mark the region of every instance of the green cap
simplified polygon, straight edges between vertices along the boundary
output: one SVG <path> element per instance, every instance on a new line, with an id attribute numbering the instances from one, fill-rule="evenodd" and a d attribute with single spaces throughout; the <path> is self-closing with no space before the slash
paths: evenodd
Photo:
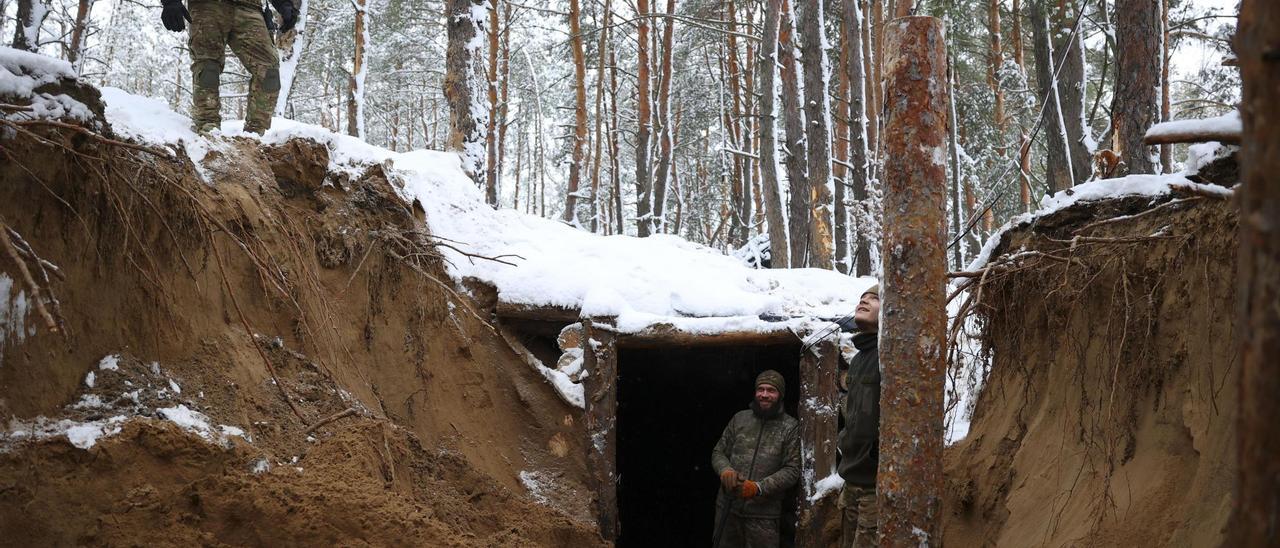
<path id="1" fill-rule="evenodd" d="M 758 387 L 763 384 L 767 384 L 773 386 L 781 393 L 785 393 L 786 384 L 782 374 L 774 370 L 767 370 L 758 375 L 755 382 L 755 387 Z"/>

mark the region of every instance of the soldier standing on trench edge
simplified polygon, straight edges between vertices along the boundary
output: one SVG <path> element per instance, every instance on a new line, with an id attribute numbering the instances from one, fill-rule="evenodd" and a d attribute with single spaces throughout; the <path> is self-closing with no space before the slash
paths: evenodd
<path id="1" fill-rule="evenodd" d="M 269 32 L 270 12 L 260 4 L 261 0 L 190 0 L 190 12 L 180 0 L 162 0 L 162 21 L 166 29 L 175 32 L 184 31 L 187 22 L 191 23 L 188 43 L 192 59 L 193 91 L 192 121 L 195 131 L 205 133 L 220 128 L 221 122 L 219 87 L 228 45 L 250 74 L 250 79 L 244 131 L 262 134 L 269 128 L 281 86 L 278 54 Z M 280 32 L 288 32 L 297 21 L 292 0 L 269 0 L 281 16 Z"/>
<path id="2" fill-rule="evenodd" d="M 749 409 L 738 412 L 730 421 L 712 452 L 713 469 L 719 474 L 721 485 L 716 502 L 715 547 L 740 548 L 777 548 L 780 543 L 781 498 L 800 478 L 800 441 L 798 421 L 783 410 L 784 378 L 778 371 L 769 370 L 760 374 L 755 381 L 755 395 Z"/>
<path id="3" fill-rule="evenodd" d="M 840 548 L 857 548 L 878 546 L 877 529 L 876 480 L 878 466 L 881 378 L 878 355 L 878 324 L 880 308 L 879 286 L 875 285 L 861 295 L 852 320 L 858 333 L 853 336 L 853 343 L 859 352 L 851 359 L 843 384 L 848 393 L 840 412 L 843 424 L 838 436 L 838 447 L 840 454 L 837 470 L 845 483 L 840 496 L 839 505 L 842 511 Z"/>

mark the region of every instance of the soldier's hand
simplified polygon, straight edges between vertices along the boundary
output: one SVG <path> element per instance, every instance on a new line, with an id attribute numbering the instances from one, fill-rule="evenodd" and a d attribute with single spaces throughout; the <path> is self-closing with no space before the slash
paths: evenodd
<path id="1" fill-rule="evenodd" d="M 751 480 L 744 480 L 739 491 L 739 496 L 743 499 L 751 499 L 755 497 L 759 494 L 759 484 Z"/>
<path id="2" fill-rule="evenodd" d="M 728 468 L 720 474 L 720 479 L 723 489 L 727 491 L 732 491 L 737 487 L 738 481 L 738 473 L 731 468 Z"/>
<path id="3" fill-rule="evenodd" d="M 191 21 L 189 12 L 180 0 L 162 0 L 162 23 L 167 30 L 175 32 L 183 32 L 186 28 L 186 23 Z"/>
<path id="4" fill-rule="evenodd" d="M 293 29 L 297 21 L 297 14 L 292 0 L 271 0 L 272 5 L 281 16 L 281 21 L 279 29 L 281 34 Z"/>

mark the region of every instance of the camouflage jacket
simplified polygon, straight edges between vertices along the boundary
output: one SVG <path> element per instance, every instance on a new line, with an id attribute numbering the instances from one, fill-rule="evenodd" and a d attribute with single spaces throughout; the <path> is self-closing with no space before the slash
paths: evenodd
<path id="1" fill-rule="evenodd" d="M 862 333 L 854 336 L 853 341 L 859 352 L 850 360 L 847 379 L 848 392 L 841 410 L 843 427 L 839 433 L 837 443 L 840 454 L 837 471 L 847 484 L 862 487 L 875 486 L 878 464 L 881 380 L 878 355 L 878 333 Z"/>
<path id="2" fill-rule="evenodd" d="M 730 467 L 746 478 L 759 483 L 760 492 L 755 498 L 736 504 L 735 515 L 757 518 L 776 518 L 780 516 L 782 496 L 799 480 L 801 470 L 799 422 L 784 412 L 767 419 L 757 418 L 751 409 L 737 412 L 730 421 L 712 452 L 712 463 L 717 476 Z M 735 496 L 720 489 L 717 508 L 733 503 Z"/>

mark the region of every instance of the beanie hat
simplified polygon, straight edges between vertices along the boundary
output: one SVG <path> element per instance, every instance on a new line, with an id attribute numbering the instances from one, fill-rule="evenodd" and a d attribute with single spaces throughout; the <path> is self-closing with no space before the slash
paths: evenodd
<path id="1" fill-rule="evenodd" d="M 878 298 L 880 295 L 880 287 L 878 283 L 869 288 L 863 292 L 860 296 L 870 293 L 875 294 Z"/>
<path id="2" fill-rule="evenodd" d="M 776 388 L 781 393 L 785 393 L 786 384 L 783 375 L 774 370 L 766 370 L 758 375 L 755 382 L 755 387 L 758 387 L 763 384 L 768 384 Z"/>

